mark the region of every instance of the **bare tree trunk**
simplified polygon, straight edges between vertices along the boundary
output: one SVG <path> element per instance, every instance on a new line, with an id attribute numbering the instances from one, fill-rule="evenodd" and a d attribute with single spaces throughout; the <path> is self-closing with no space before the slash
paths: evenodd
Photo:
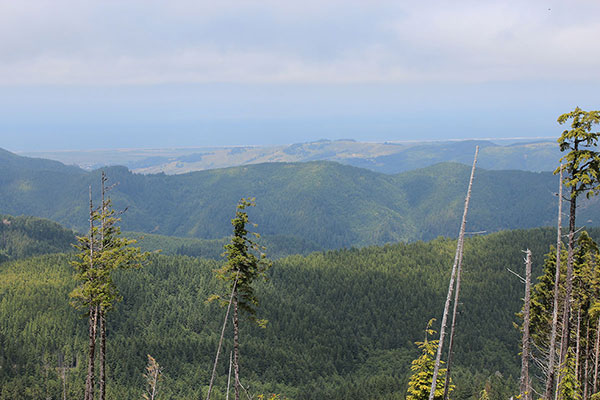
<path id="1" fill-rule="evenodd" d="M 234 282 L 230 298 L 226 312 L 223 324 L 220 338 L 216 354 L 212 372 L 211 377 L 209 384 L 209 387 L 206 399 L 210 400 L 214 379 L 216 375 L 216 370 L 224 336 L 227 322 L 228 320 L 231 306 L 234 299 L 234 295 L 236 292 L 236 288 L 237 284 L 238 276 L 236 276 L 236 280 Z"/>
<path id="2" fill-rule="evenodd" d="M 238 304 L 237 291 L 236 291 L 233 302 L 234 310 L 233 318 L 234 338 L 234 347 L 233 351 L 234 355 L 234 382 L 235 400 L 240 400 L 240 389 L 239 366 L 239 327 L 238 308 Z"/>
<path id="3" fill-rule="evenodd" d="M 575 357 L 576 355 L 575 364 L 575 374 L 577 380 L 580 376 L 579 373 L 580 349 L 580 336 L 581 314 L 581 309 L 579 308 L 578 310 L 576 334 L 576 350 Z"/>
<path id="4" fill-rule="evenodd" d="M 586 334 L 585 359 L 584 365 L 583 376 L 584 385 L 583 396 L 583 400 L 587 400 L 588 398 L 589 375 L 589 340 L 590 326 L 590 322 L 589 318 L 587 319 Z"/>
<path id="5" fill-rule="evenodd" d="M 94 400 L 95 372 L 94 368 L 95 366 L 95 356 L 96 334 L 96 328 L 98 312 L 97 307 L 90 305 L 89 310 L 89 328 L 88 333 L 89 337 L 88 354 L 88 365 L 86 383 L 85 400 Z"/>
<path id="6" fill-rule="evenodd" d="M 444 342 L 445 333 L 448 314 L 454 288 L 454 283 L 458 265 L 461 262 L 459 260 L 462 255 L 461 248 L 464 237 L 466 221 L 472 185 L 479 147 L 476 146 L 475 154 L 466 197 L 465 202 L 464 211 L 461 224 L 454 263 L 452 268 L 448 291 L 442 318 L 440 333 L 440 337 L 437 351 L 429 397 L 429 400 L 434 400 L 435 392 L 441 359 L 441 355 Z"/>
<path id="7" fill-rule="evenodd" d="M 66 367 L 63 363 L 63 365 L 61 368 L 62 387 L 63 396 L 63 400 L 67 400 L 67 396 L 66 391 L 67 393 L 66 386 Z"/>
<path id="8" fill-rule="evenodd" d="M 526 268 L 525 291 L 523 315 L 522 352 L 522 363 L 520 387 L 520 399 L 531 400 L 531 392 L 529 376 L 529 350 L 530 334 L 529 330 L 530 314 L 530 297 L 531 275 L 531 250 L 526 250 Z"/>
<path id="9" fill-rule="evenodd" d="M 106 373 L 106 323 L 104 310 L 102 306 L 99 306 L 99 323 L 100 333 L 99 366 L 99 400 L 105 400 Z"/>
<path id="10" fill-rule="evenodd" d="M 597 324 L 596 335 L 595 354 L 594 369 L 593 390 L 593 394 L 597 393 L 598 371 L 599 360 L 600 352 L 600 316 Z"/>
<path id="11" fill-rule="evenodd" d="M 567 264 L 565 298 L 563 309 L 563 329 L 561 339 L 561 352 L 559 364 L 561 369 L 563 368 L 567 357 L 568 350 L 570 346 L 570 323 L 571 301 L 573 282 L 573 277 L 574 273 L 573 268 L 574 246 L 575 227 L 576 207 L 576 197 L 575 188 L 571 188 L 569 224 L 568 249 Z M 562 377 L 559 376 L 559 381 L 562 381 Z"/>
<path id="12" fill-rule="evenodd" d="M 456 285 L 455 296 L 453 306 L 453 313 L 449 341 L 447 361 L 447 367 L 445 379 L 443 400 L 448 400 L 450 382 L 450 378 L 453 355 L 454 336 L 456 324 L 457 314 L 457 309 L 459 301 L 460 286 L 461 280 L 462 263 L 463 247 L 464 244 L 461 240 L 460 247 L 460 252 L 456 278 Z"/>
<path id="13" fill-rule="evenodd" d="M 160 370 L 161 369 L 157 368 L 153 371 L 152 379 L 152 383 L 151 394 L 150 400 L 155 400 L 156 395 L 157 391 L 157 386 Z"/>
<path id="14" fill-rule="evenodd" d="M 544 399 L 547 400 L 551 400 L 556 370 L 555 366 L 556 350 L 556 343 L 558 319 L 560 275 L 560 259 L 562 239 L 562 196 L 563 186 L 562 177 L 563 169 L 561 163 L 559 181 L 558 206 L 557 240 L 556 251 L 556 259 L 555 278 L 553 296 L 553 314 L 549 350 L 548 371 L 546 381 Z"/>
<path id="15" fill-rule="evenodd" d="M 100 342 L 99 369 L 99 400 L 105 400 L 106 372 L 106 328 L 105 309 L 101 304 L 99 307 Z M 105 231 L 106 228 L 105 223 L 106 203 L 105 198 L 105 183 L 107 179 L 103 170 L 101 176 L 101 225 L 100 234 L 99 251 L 102 253 L 104 249 Z"/>
<path id="16" fill-rule="evenodd" d="M 229 367 L 227 384 L 226 399 L 227 400 L 229 400 L 229 395 L 231 378 L 232 362 L 232 354 L 230 351 Z"/>

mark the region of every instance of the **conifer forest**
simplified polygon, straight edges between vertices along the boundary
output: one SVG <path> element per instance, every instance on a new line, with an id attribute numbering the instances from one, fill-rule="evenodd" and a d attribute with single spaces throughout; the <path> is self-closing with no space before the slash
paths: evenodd
<path id="1" fill-rule="evenodd" d="M 576 109 L 557 117 L 562 133 L 555 144 L 560 153 L 553 170 L 539 173 L 510 170 L 489 171 L 478 167 L 487 154 L 472 146 L 469 164 L 443 163 L 390 175 L 330 161 L 274 163 L 191 172 L 180 175 L 137 174 L 121 166 L 88 171 L 54 161 L 23 157 L 0 149 L 0 400 L 74 399 L 95 400 L 144 399 L 267 400 L 393 400 L 596 400 L 600 398 L 600 187 L 600 112 Z"/>

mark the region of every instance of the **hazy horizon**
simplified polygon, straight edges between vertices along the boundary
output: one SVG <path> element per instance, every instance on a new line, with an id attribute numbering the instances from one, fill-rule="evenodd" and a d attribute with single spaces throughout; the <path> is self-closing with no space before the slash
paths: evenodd
<path id="1" fill-rule="evenodd" d="M 558 116 L 575 108 L 596 109 L 600 77 L 600 52 L 592 51 L 600 34 L 600 3 L 587 0 L 566 3 L 554 0 L 476 2 L 472 1 L 413 3 L 403 4 L 390 0 L 372 2 L 331 0 L 280 3 L 272 0 L 214 2 L 177 0 L 167 4 L 141 1 L 85 3 L 68 0 L 36 0 L 27 3 L 5 2 L 0 5 L 0 147 L 16 152 L 124 148 L 148 148 L 273 145 L 308 142 L 324 138 L 378 142 L 467 138 L 558 137 L 563 129 L 555 122 Z"/>

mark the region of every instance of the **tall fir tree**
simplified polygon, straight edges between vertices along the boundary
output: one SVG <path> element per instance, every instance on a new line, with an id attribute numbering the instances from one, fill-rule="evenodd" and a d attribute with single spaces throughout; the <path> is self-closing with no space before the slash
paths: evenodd
<path id="1" fill-rule="evenodd" d="M 235 217 L 231 221 L 233 228 L 233 235 L 230 242 L 224 246 L 227 261 L 223 267 L 216 271 L 218 278 L 229 283 L 232 294 L 234 339 L 233 354 L 234 384 L 235 400 L 239 400 L 240 396 L 239 337 L 239 310 L 245 312 L 249 319 L 260 326 L 265 326 L 266 320 L 256 319 L 256 310 L 258 303 L 253 284 L 258 278 L 262 277 L 271 264 L 260 246 L 248 236 L 260 237 L 259 233 L 249 232 L 246 226 L 250 223 L 246 209 L 255 206 L 255 198 L 242 198 L 237 205 Z"/>

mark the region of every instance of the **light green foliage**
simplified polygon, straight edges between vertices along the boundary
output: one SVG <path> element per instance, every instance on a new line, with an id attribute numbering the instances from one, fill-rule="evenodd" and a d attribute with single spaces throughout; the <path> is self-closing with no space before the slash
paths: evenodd
<path id="1" fill-rule="evenodd" d="M 567 174 L 564 179 L 565 186 L 572 188 L 571 196 L 576 198 L 579 194 L 584 193 L 589 197 L 595 195 L 600 189 L 600 152 L 596 151 L 600 132 L 592 132 L 594 125 L 600 124 L 600 111 L 592 111 L 586 112 L 577 107 L 573 111 L 562 115 L 557 119 L 561 125 L 571 121 L 570 129 L 564 131 L 558 141 L 561 152 L 570 151 L 559 160 L 566 165 Z M 559 169 L 554 172 L 557 173 Z"/>
<path id="2" fill-rule="evenodd" d="M 416 342 L 417 346 L 422 352 L 421 356 L 413 361 L 411 367 L 413 374 L 409 381 L 407 392 L 406 400 L 423 400 L 428 399 L 432 383 L 433 373 L 435 362 L 435 356 L 438 346 L 439 340 L 429 340 L 428 337 L 436 333 L 431 327 L 435 319 L 431 319 L 429 322 L 425 331 L 426 334 L 424 342 Z M 443 398 L 446 369 L 442 368 L 439 371 L 434 398 L 438 400 Z M 450 382 L 449 393 L 454 390 L 454 385 Z"/>
<path id="3" fill-rule="evenodd" d="M 481 392 L 480 395 L 479 400 L 490 400 L 490 398 L 487 389 L 484 388 Z"/>

